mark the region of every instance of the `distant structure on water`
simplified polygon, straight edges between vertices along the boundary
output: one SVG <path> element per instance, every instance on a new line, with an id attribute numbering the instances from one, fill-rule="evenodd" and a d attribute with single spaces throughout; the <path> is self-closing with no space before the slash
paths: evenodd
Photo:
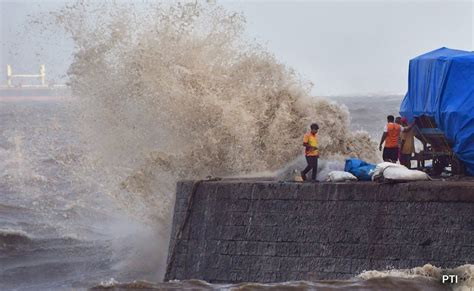
<path id="1" fill-rule="evenodd" d="M 46 66 L 43 64 L 40 65 L 39 70 L 39 74 L 14 74 L 11 64 L 7 64 L 7 81 L 6 85 L 1 85 L 0 87 L 1 89 L 16 88 L 48 88 L 52 89 L 57 88 L 66 88 L 66 85 L 60 84 L 48 84 L 46 80 Z M 40 83 L 38 84 L 24 84 L 21 82 L 14 83 L 14 79 L 39 79 Z"/>

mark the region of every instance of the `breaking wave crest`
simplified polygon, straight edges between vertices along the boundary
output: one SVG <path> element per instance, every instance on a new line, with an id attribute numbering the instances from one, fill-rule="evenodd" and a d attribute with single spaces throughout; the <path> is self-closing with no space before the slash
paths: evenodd
<path id="1" fill-rule="evenodd" d="M 54 23 L 45 23 L 50 27 L 62 26 L 75 42 L 73 61 L 68 73 L 74 97 L 73 111 L 89 155 L 84 161 L 84 174 L 93 176 L 102 187 L 103 192 L 112 195 L 126 213 L 148 225 L 160 228 L 162 241 L 154 243 L 166 252 L 174 197 L 174 189 L 177 179 L 241 175 L 267 171 L 276 172 L 302 154 L 301 138 L 311 122 L 317 122 L 320 127 L 320 150 L 324 160 L 341 160 L 350 155 L 372 162 L 377 161 L 375 145 L 366 132 L 352 132 L 349 127 L 350 117 L 347 108 L 327 100 L 310 96 L 311 85 L 258 44 L 247 40 L 244 32 L 245 20 L 242 15 L 229 12 L 220 6 L 195 3 L 189 4 L 133 4 L 79 1 L 49 15 Z"/>
<path id="2" fill-rule="evenodd" d="M 417 278 L 423 278 L 438 282 L 442 282 L 442 275 L 456 275 L 458 279 L 458 283 L 452 286 L 454 291 L 465 291 L 474 289 L 474 265 L 468 264 L 454 268 L 443 269 L 427 263 L 426 265 L 409 269 L 395 269 L 383 271 L 371 270 L 373 271 L 366 271 L 358 275 L 357 278 L 368 280 L 376 278 L 384 278 L 388 277 L 416 279 Z"/>
<path id="3" fill-rule="evenodd" d="M 149 210 L 156 213 L 157 207 L 168 214 L 172 201 L 170 187 L 177 179 L 235 175 L 253 172 L 277 170 L 301 154 L 301 138 L 310 122 L 317 121 L 320 126 L 320 148 L 324 158 L 355 156 L 371 161 L 376 161 L 374 144 L 366 133 L 349 131 L 349 110 L 327 100 L 310 96 L 311 84 L 302 80 L 294 71 L 278 61 L 275 57 L 257 44 L 247 41 L 244 35 L 245 20 L 242 15 L 231 13 L 217 5 L 184 4 L 135 7 L 131 4 L 94 4 L 79 2 L 56 13 L 56 19 L 72 36 L 77 46 L 69 72 L 73 93 L 81 99 L 79 115 L 83 133 L 101 162 L 120 176 L 122 189 L 135 194 L 134 202 L 140 199 L 150 205 Z M 167 194 L 157 194 L 162 188 Z"/>
<path id="4" fill-rule="evenodd" d="M 7 228 L 9 229 L 0 229 L 0 244 L 7 245 L 11 245 L 21 243 L 27 243 L 31 241 L 32 237 L 25 232 L 21 230 L 17 230 L 11 229 Z"/>

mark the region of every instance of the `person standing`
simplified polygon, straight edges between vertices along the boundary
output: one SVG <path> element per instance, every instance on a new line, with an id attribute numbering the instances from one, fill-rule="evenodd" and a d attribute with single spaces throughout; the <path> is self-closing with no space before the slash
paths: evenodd
<path id="1" fill-rule="evenodd" d="M 304 135 L 303 144 L 305 148 L 305 155 L 307 163 L 307 167 L 301 172 L 301 177 L 303 181 L 307 180 L 306 174 L 310 171 L 312 171 L 311 179 L 315 182 L 319 182 L 316 180 L 317 174 L 317 170 L 319 154 L 318 145 L 318 139 L 317 135 L 319 128 L 318 124 L 314 123 L 310 127 L 310 131 Z"/>
<path id="2" fill-rule="evenodd" d="M 414 140 L 415 130 L 411 128 L 408 130 L 406 130 L 401 133 L 400 159 L 400 163 L 410 169 L 411 167 L 411 158 L 413 153 L 415 153 L 415 147 Z M 408 128 L 408 121 L 406 118 L 402 118 L 401 121 L 401 125 Z"/>
<path id="3" fill-rule="evenodd" d="M 382 145 L 385 143 L 383 150 L 383 161 L 395 163 L 398 161 L 399 151 L 399 140 L 401 131 L 405 132 L 411 130 L 414 124 L 407 127 L 403 127 L 395 122 L 394 123 L 395 119 L 393 115 L 387 115 L 387 123 L 384 128 L 384 132 L 381 139 L 379 146 L 379 150 L 382 150 Z"/>
<path id="4" fill-rule="evenodd" d="M 397 160 L 400 160 L 400 150 L 401 146 L 400 148 L 401 142 L 401 134 L 400 134 L 398 142 L 398 149 L 399 147 L 398 153 Z M 395 119 L 395 123 L 402 126 L 401 120 L 402 118 L 401 116 L 397 116 Z"/>

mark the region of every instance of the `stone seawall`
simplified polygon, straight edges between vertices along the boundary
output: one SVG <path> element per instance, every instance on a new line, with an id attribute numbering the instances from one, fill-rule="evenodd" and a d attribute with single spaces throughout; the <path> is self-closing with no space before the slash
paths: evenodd
<path id="1" fill-rule="evenodd" d="M 446 182 L 436 181 L 395 184 L 355 183 L 286 183 L 262 181 L 225 181 L 203 182 L 195 187 L 193 181 L 178 182 L 166 280 L 179 279 L 201 279 L 210 282 L 278 282 L 294 280 L 348 279 L 364 270 L 383 270 L 389 268 L 411 268 L 429 263 L 441 267 L 453 267 L 474 262 L 474 182 Z"/>

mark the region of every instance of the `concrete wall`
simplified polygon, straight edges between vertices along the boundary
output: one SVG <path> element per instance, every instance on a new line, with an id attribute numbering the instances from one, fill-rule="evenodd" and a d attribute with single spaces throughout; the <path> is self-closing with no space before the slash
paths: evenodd
<path id="1" fill-rule="evenodd" d="M 179 240 L 175 239 L 187 214 L 189 194 L 194 186 L 192 180 L 178 183 L 170 251 L 168 259 L 169 269 L 165 279 L 201 279 L 211 282 L 240 282 L 244 281 L 271 282 L 294 280 L 347 279 L 365 270 L 422 266 L 427 263 L 443 267 L 451 267 L 474 262 L 474 182 L 419 182 L 390 185 L 370 183 L 309 184 L 248 181 L 234 181 L 202 182 L 192 200 L 188 218 Z"/>

